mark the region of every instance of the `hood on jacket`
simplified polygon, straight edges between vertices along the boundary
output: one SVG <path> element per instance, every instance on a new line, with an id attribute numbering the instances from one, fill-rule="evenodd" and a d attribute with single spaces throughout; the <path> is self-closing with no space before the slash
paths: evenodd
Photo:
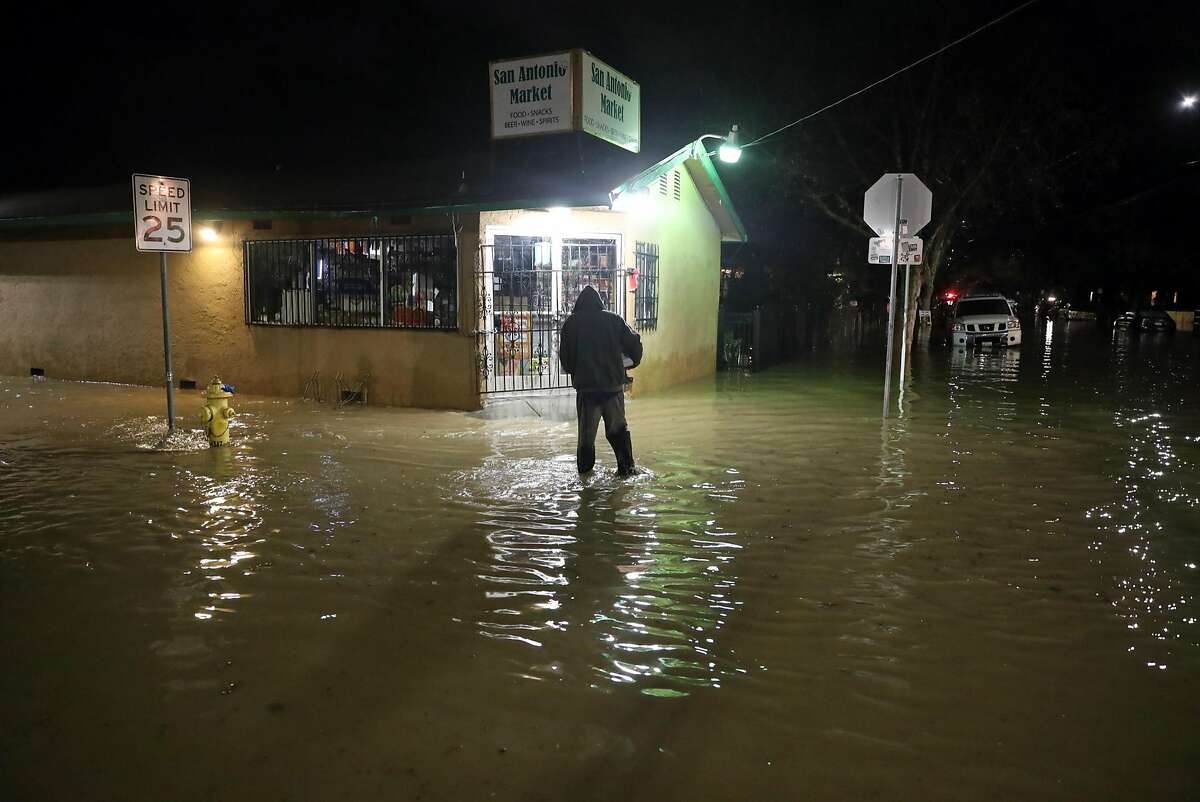
<path id="1" fill-rule="evenodd" d="M 597 290 L 590 285 L 586 285 L 583 289 L 577 299 L 572 310 L 577 313 L 583 311 L 598 311 L 604 309 L 604 304 Z"/>

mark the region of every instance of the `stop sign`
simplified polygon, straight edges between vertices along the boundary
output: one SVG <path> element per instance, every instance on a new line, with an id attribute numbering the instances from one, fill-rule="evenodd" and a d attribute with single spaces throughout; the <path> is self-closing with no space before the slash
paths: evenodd
<path id="1" fill-rule="evenodd" d="M 932 193 L 914 173 L 886 173 L 865 192 L 863 219 L 879 237 L 892 235 L 897 215 L 897 199 L 899 195 L 901 226 L 907 224 L 907 235 L 914 235 L 931 221 Z"/>

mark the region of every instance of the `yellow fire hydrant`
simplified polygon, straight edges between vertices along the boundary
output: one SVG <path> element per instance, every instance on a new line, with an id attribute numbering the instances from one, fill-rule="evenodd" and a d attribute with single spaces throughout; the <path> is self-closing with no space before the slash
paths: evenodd
<path id="1" fill-rule="evenodd" d="M 233 388 L 225 384 L 217 377 L 213 377 L 209 385 L 202 393 L 205 403 L 200 409 L 199 416 L 207 435 L 210 447 L 223 447 L 229 445 L 229 419 L 235 415 L 235 410 L 229 406 L 229 400 L 233 395 Z"/>

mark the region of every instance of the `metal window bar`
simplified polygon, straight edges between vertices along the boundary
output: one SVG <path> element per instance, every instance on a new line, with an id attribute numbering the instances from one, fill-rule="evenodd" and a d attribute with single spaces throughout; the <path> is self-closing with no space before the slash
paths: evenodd
<path id="1" fill-rule="evenodd" d="M 409 235 L 292 240 L 249 240 L 244 245 L 244 276 L 246 323 L 255 325 L 392 328 L 450 330 L 457 329 L 457 252 L 453 235 Z"/>
<path id="2" fill-rule="evenodd" d="M 494 244 L 481 247 L 480 269 L 477 278 L 481 299 L 481 321 L 479 352 L 481 387 L 487 393 L 546 391 L 571 387 L 570 375 L 563 373 L 559 355 L 561 329 L 584 286 L 594 286 L 609 309 L 621 313 L 622 298 L 617 246 L 612 240 L 565 240 L 558 255 L 554 253 L 552 241 L 543 237 L 496 236 Z"/>
<path id="3" fill-rule="evenodd" d="M 651 243 L 637 242 L 635 246 L 635 264 L 638 274 L 637 287 L 635 291 L 635 326 L 641 331 L 657 329 L 659 283 L 658 274 L 659 252 L 658 245 Z"/>

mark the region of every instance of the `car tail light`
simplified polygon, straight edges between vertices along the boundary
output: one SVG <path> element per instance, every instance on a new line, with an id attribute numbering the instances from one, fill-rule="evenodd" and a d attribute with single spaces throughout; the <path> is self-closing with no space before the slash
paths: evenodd
<path id="1" fill-rule="evenodd" d="M 1008 320 L 1008 329 L 1020 329 L 1020 320 L 1014 317 Z"/>

